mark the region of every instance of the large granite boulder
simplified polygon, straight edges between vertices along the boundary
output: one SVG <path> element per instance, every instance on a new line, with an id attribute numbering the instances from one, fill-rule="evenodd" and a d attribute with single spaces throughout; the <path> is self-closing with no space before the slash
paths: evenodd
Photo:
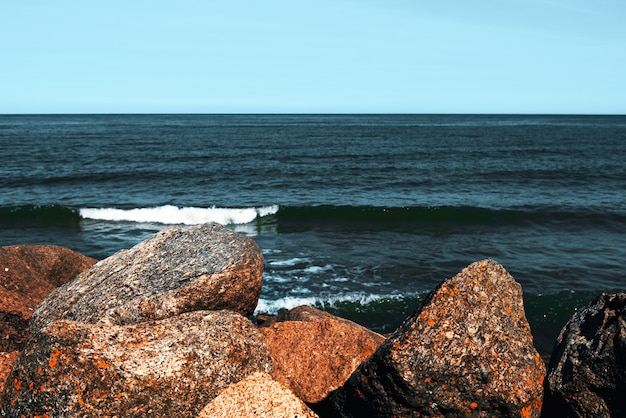
<path id="1" fill-rule="evenodd" d="M 378 333 L 361 326 L 350 320 L 333 315 L 325 311 L 306 305 L 302 305 L 289 310 L 281 312 L 272 319 L 269 320 L 265 326 L 269 326 L 276 322 L 291 321 L 312 322 L 328 320 L 341 322 L 348 326 L 357 328 L 367 334 L 379 343 L 379 345 L 384 341 L 385 337 Z"/>
<path id="2" fill-rule="evenodd" d="M 6 385 L 0 406 L 9 417 L 34 416 L 94 417 L 99 416 L 140 417 L 151 416 L 194 417 L 223 390 L 254 372 L 271 373 L 271 361 L 262 336 L 248 319 L 229 311 L 198 311 L 158 320 L 148 320 L 138 324 L 118 325 L 104 323 L 90 324 L 67 320 L 56 320 L 35 331 L 15 365 Z"/>
<path id="3" fill-rule="evenodd" d="M 48 245 L 22 245 L 14 246 L 0 247 L 0 388 L 2 388 L 13 363 L 18 356 L 29 335 L 28 330 L 29 320 L 36 306 L 52 291 L 57 287 L 71 280 L 78 274 L 93 265 L 97 260 L 83 255 L 64 247 Z"/>
<path id="4" fill-rule="evenodd" d="M 314 418 L 318 416 L 311 410 L 297 397 L 291 391 L 272 379 L 270 374 L 263 372 L 255 372 L 237 383 L 231 385 L 223 391 L 202 410 L 197 418 L 233 417 L 240 418 L 287 418 L 291 417 L 306 418 Z"/>
<path id="5" fill-rule="evenodd" d="M 354 417 L 430 416 L 536 417 L 540 415 L 545 365 L 534 347 L 530 330 L 524 312 L 521 287 L 505 269 L 493 260 L 484 260 L 470 265 L 453 278 L 440 284 L 413 315 L 381 345 L 374 355 L 357 369 L 343 386 L 314 408 L 320 416 Z"/>
<path id="6" fill-rule="evenodd" d="M 588 306 L 575 313 L 562 330 L 558 338 L 549 364 L 544 403 L 544 416 L 581 417 L 626 417 L 626 292 L 617 294 L 602 294 Z"/>
<path id="7" fill-rule="evenodd" d="M 25 318 L 29 318 L 35 306 L 43 300 L 51 291 L 74 278 L 78 274 L 93 265 L 97 260 L 83 255 L 64 247 L 49 245 L 24 245 L 0 247 L 0 309 L 4 312 L 12 312 L 19 313 Z"/>
<path id="8" fill-rule="evenodd" d="M 384 341 L 384 337 L 348 320 L 337 317 L 311 307 L 302 306 L 294 309 L 282 318 L 289 318 L 283 322 L 276 322 L 260 329 L 265 338 L 273 362 L 274 376 L 275 380 L 289 388 L 301 399 L 308 403 L 319 402 L 331 392 L 341 386 L 361 363 L 374 353 L 380 344 Z"/>
<path id="9" fill-rule="evenodd" d="M 63 247 L 44 245 L 14 246 L 0 247 L 0 351 L 5 352 L 19 350 L 27 336 L 28 321 L 37 305 L 51 292 L 94 264 L 97 260 L 85 256 Z"/>
<path id="10" fill-rule="evenodd" d="M 238 312 L 245 316 L 251 315 L 257 304 L 262 282 L 263 258 L 259 248 L 253 240 L 215 223 L 209 223 L 197 226 L 167 228 L 128 250 L 123 250 L 100 262 L 81 274 L 74 280 L 55 290 L 38 306 L 31 319 L 31 329 L 38 329 L 57 319 L 66 319 L 86 323 L 100 322 L 121 325 L 166 318 L 189 311 L 227 309 Z"/>

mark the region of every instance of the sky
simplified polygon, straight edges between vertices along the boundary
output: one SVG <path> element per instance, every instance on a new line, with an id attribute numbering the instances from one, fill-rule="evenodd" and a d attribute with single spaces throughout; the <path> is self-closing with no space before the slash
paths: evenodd
<path id="1" fill-rule="evenodd" d="M 626 0 L 428 0 L 172 0 L 19 0 L 0 3 L 0 114 L 39 113 L 487 113 L 626 114 Z"/>

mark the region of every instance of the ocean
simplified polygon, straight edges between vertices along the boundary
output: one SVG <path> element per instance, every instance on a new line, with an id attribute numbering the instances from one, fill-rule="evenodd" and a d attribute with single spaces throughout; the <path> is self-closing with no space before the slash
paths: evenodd
<path id="1" fill-rule="evenodd" d="M 550 351 L 556 335 L 572 313 L 601 293 L 626 290 L 626 116 L 524 115 L 0 115 L 0 245 L 59 244 L 100 260 L 136 244 L 168 225 L 217 221 L 256 240 L 265 257 L 264 283 L 257 313 L 275 313 L 304 303 L 341 315 L 382 333 L 392 332 L 444 278 L 449 278 L 474 261 L 491 257 L 503 265 L 523 287 L 527 315 L 540 351 Z"/>

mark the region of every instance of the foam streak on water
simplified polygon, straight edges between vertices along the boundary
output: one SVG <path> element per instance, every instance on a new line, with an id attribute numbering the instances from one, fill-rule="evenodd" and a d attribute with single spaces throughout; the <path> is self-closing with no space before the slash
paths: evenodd
<path id="1" fill-rule="evenodd" d="M 278 206 L 272 206 L 256 208 L 224 208 L 212 207 L 208 208 L 192 207 L 178 207 L 170 205 L 160 206 L 161 207 L 124 209 L 112 208 L 80 208 L 80 216 L 86 219 L 113 221 L 121 221 L 141 223 L 149 223 L 195 225 L 208 222 L 216 222 L 225 225 L 247 224 L 260 217 L 278 212 Z"/>

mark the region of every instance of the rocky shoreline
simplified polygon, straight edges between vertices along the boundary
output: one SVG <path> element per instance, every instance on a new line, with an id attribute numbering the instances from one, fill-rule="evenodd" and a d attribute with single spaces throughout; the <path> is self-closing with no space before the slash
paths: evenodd
<path id="1" fill-rule="evenodd" d="M 305 305 L 276 316 L 252 317 L 262 287 L 263 257 L 255 241 L 214 223 L 190 227 L 170 227 L 128 250 L 121 251 L 99 262 L 58 246 L 17 246 L 0 248 L 0 389 L 0 415 L 8 417 L 172 416 L 181 417 L 255 416 L 280 417 L 504 416 L 508 417 L 571 416 L 625 416 L 626 404 L 626 294 L 602 295 L 572 317 L 557 339 L 548 368 L 533 345 L 533 337 L 524 312 L 521 287 L 502 265 L 490 259 L 474 262 L 452 278 L 444 280 L 391 336 L 382 336 L 355 323 Z"/>

